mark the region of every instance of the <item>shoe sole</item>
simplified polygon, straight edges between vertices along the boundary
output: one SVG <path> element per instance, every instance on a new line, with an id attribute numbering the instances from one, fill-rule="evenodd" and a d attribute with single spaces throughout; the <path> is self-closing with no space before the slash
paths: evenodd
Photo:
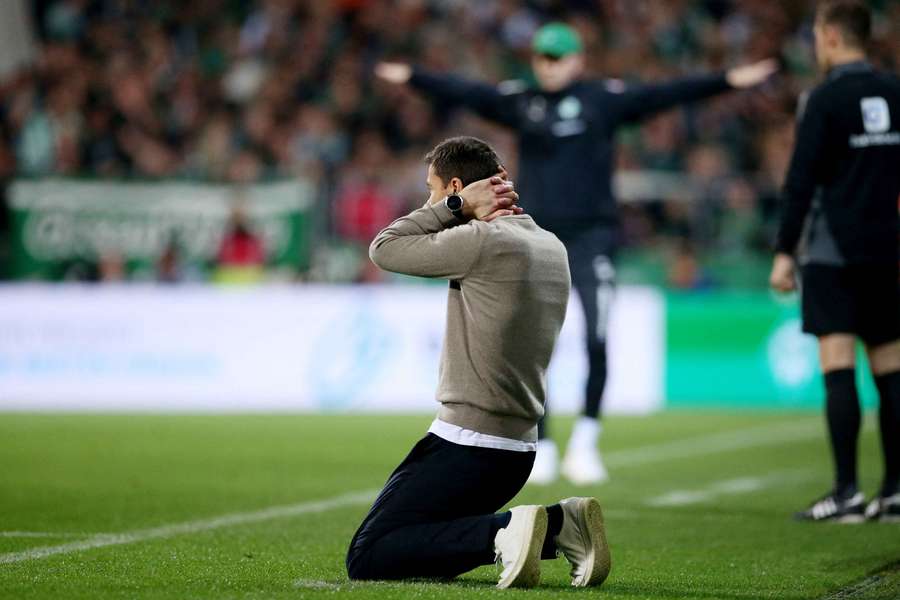
<path id="1" fill-rule="evenodd" d="M 586 531 L 582 530 L 582 540 L 585 546 L 590 549 L 588 553 L 585 574 L 572 580 L 572 585 L 576 587 L 596 586 L 602 584 L 608 576 L 611 568 L 611 557 L 606 537 L 604 521 L 600 504 L 595 498 L 581 498 L 577 507 L 583 523 L 587 524 Z"/>
<path id="2" fill-rule="evenodd" d="M 855 514 L 853 515 L 847 515 L 831 520 L 834 522 L 841 524 L 857 524 L 864 523 L 866 520 L 865 516 L 860 514 L 860 515 Z"/>
<path id="3" fill-rule="evenodd" d="M 548 526 L 548 517 L 545 507 L 538 505 L 519 507 L 527 510 L 532 518 L 529 519 L 529 525 L 524 535 L 528 542 L 527 548 L 520 553 L 517 561 L 505 579 L 501 579 L 497 585 L 497 589 L 505 589 L 511 587 L 535 587 L 540 581 L 540 557 Z"/>
<path id="4" fill-rule="evenodd" d="M 842 524 L 860 524 L 870 520 L 864 514 L 847 514 L 847 515 L 827 517 L 819 519 L 815 519 L 804 517 L 799 517 L 795 516 L 794 520 L 798 522 L 823 523 Z"/>

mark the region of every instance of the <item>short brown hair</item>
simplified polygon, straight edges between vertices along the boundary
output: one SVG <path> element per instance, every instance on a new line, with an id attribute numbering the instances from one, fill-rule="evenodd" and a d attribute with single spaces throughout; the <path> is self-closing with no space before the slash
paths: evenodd
<path id="1" fill-rule="evenodd" d="M 871 12 L 864 2 L 857 0 L 829 0 L 820 4 L 817 9 L 817 17 L 823 23 L 839 27 L 847 44 L 861 49 L 865 48 L 869 41 L 871 33 Z"/>
<path id="2" fill-rule="evenodd" d="M 453 177 L 458 177 L 464 186 L 496 174 L 502 169 L 499 158 L 492 148 L 485 142 L 477 138 L 466 136 L 460 136 L 447 139 L 440 143 L 424 157 L 425 162 L 433 167 L 435 173 L 446 186 Z"/>

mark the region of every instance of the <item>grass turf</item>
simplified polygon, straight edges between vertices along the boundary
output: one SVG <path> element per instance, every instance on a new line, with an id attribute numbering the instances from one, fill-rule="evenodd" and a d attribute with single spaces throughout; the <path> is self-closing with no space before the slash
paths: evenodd
<path id="1" fill-rule="evenodd" d="M 294 416 L 0 415 L 0 598 L 450 598 L 525 597 L 533 599 L 600 593 L 621 599 L 686 599 L 816 598 L 853 584 L 900 558 L 900 524 L 835 525 L 792 522 L 789 515 L 828 488 L 830 469 L 820 415 L 680 413 L 641 418 L 612 417 L 607 421 L 604 445 L 612 477 L 611 483 L 589 490 L 561 483 L 543 488 L 526 487 L 513 503 L 550 503 L 570 495 L 596 495 L 604 507 L 613 559 L 611 578 L 598 590 L 570 589 L 565 560 L 543 562 L 541 588 L 527 591 L 495 591 L 496 569 L 486 566 L 449 583 L 350 583 L 342 566 L 347 543 L 369 506 L 361 503 L 316 512 L 5 563 L 2 557 L 40 547 L 71 543 L 100 534 L 120 533 L 280 505 L 331 498 L 344 493 L 378 488 L 426 428 L 429 416 Z M 870 423 L 861 440 L 861 476 L 867 492 L 875 491 L 882 468 L 876 433 Z M 852 597 L 900 598 L 900 580 L 894 570 L 875 584 L 858 586 Z M 559 418 L 552 427 L 563 439 L 571 422 Z"/>

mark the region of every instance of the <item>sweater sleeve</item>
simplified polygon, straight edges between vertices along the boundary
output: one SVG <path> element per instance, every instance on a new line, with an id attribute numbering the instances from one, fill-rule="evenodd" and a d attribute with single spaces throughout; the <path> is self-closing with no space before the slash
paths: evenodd
<path id="1" fill-rule="evenodd" d="M 706 98 L 731 90 L 724 73 L 687 77 L 659 84 L 637 86 L 633 89 L 626 88 L 619 93 L 613 93 L 616 120 L 620 122 L 636 121 L 675 106 L 692 102 Z"/>
<path id="2" fill-rule="evenodd" d="M 802 234 L 803 226 L 819 181 L 823 157 L 828 148 L 825 138 L 826 134 L 826 114 L 820 100 L 820 96 L 814 93 L 809 98 L 798 122 L 795 146 L 782 192 L 780 225 L 776 241 L 776 252 L 793 254 Z"/>
<path id="3" fill-rule="evenodd" d="M 463 106 L 473 111 L 483 118 L 508 126 L 516 125 L 515 112 L 509 102 L 510 96 L 502 93 L 494 86 L 461 78 L 453 75 L 439 75 L 415 67 L 409 82 L 412 87 L 434 98 L 456 105 Z"/>
<path id="4" fill-rule="evenodd" d="M 435 205 L 426 205 L 396 220 L 378 234 L 370 245 L 369 254 L 372 261 L 383 270 L 416 276 L 455 280 L 464 278 L 469 272 L 480 254 L 484 231 L 474 223 L 462 225 L 443 203 Z"/>

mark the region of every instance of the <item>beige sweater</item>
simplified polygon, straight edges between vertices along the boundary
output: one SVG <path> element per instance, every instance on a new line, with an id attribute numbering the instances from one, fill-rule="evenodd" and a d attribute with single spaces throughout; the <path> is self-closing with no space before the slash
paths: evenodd
<path id="1" fill-rule="evenodd" d="M 546 371 L 566 312 L 570 283 L 566 249 L 554 235 L 538 227 L 529 215 L 500 217 L 489 223 L 474 220 L 461 225 L 443 203 L 425 206 L 394 222 L 377 235 L 369 249 L 371 260 L 384 270 L 418 276 L 451 279 L 447 309 L 447 325 L 441 360 L 437 399 L 442 405 L 438 415 L 443 421 L 481 433 L 528 441 L 536 440 L 536 424 L 543 414 L 546 389 Z"/>

